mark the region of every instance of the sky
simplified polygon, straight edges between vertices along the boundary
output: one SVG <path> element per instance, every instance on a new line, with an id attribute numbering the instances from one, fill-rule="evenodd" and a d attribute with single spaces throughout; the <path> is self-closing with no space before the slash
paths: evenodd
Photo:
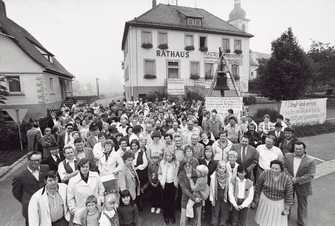
<path id="1" fill-rule="evenodd" d="M 124 0 L 120 1 L 114 0 L 4 0 L 7 8 L 7 16 L 25 28 L 37 39 L 81 82 L 95 84 L 95 79 L 99 78 L 101 92 L 117 92 L 122 90 L 123 84 L 123 72 L 121 68 L 121 63 L 123 59 L 123 54 L 121 50 L 121 43 L 125 22 L 137 17 L 151 8 L 152 0 Z M 271 42 L 280 36 L 288 27 L 292 27 L 294 33 L 299 43 L 304 50 L 308 50 L 312 40 L 335 43 L 335 31 L 333 23 L 335 19 L 335 0 L 241 0 L 243 9 L 247 12 L 247 18 L 250 19 L 249 26 L 249 32 L 255 36 L 250 40 L 250 48 L 255 51 L 271 53 Z M 227 21 L 234 4 L 232 0 L 178 0 L 179 5 L 202 8 Z M 169 3 L 174 4 L 176 0 L 157 0 L 158 3 Z"/>

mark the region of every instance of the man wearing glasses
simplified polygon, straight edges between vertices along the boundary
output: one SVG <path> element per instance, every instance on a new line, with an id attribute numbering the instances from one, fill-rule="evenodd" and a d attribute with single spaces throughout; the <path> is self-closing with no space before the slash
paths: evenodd
<path id="1" fill-rule="evenodd" d="M 28 163 L 27 168 L 23 170 L 24 171 L 14 177 L 12 185 L 12 192 L 15 198 L 21 203 L 22 207 L 22 212 L 24 219 L 25 217 L 26 226 L 28 226 L 28 206 L 31 196 L 39 189 L 44 186 L 44 182 L 43 178 L 49 170 L 47 165 L 40 165 L 42 156 L 40 152 L 32 152 L 27 155 Z"/>

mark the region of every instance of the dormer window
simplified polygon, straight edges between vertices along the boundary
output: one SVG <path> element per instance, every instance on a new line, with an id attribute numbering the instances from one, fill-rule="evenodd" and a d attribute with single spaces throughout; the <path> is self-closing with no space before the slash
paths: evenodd
<path id="1" fill-rule="evenodd" d="M 186 21 L 187 25 L 198 26 L 202 26 L 202 18 L 199 18 L 187 17 Z"/>

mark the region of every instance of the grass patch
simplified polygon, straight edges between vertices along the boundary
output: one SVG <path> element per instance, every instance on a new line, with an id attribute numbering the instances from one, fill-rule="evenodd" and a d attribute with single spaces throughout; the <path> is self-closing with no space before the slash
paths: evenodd
<path id="1" fill-rule="evenodd" d="M 293 127 L 295 131 L 295 135 L 298 137 L 305 137 L 318 135 L 330 133 L 334 133 L 335 131 L 335 125 L 334 123 L 326 122 L 327 123 L 316 125 L 311 125 L 295 126 Z"/>

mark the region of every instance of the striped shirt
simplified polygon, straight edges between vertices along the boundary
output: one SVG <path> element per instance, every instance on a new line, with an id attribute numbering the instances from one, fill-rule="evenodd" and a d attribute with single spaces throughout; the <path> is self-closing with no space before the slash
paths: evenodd
<path id="1" fill-rule="evenodd" d="M 292 181 L 289 176 L 283 173 L 280 174 L 278 180 L 275 180 L 275 179 L 271 171 L 272 170 L 265 170 L 260 176 L 257 182 L 256 187 L 256 200 L 258 200 L 260 196 L 261 192 L 263 192 L 266 197 L 270 199 L 275 201 L 284 199 L 286 205 L 293 205 L 293 185 Z"/>

